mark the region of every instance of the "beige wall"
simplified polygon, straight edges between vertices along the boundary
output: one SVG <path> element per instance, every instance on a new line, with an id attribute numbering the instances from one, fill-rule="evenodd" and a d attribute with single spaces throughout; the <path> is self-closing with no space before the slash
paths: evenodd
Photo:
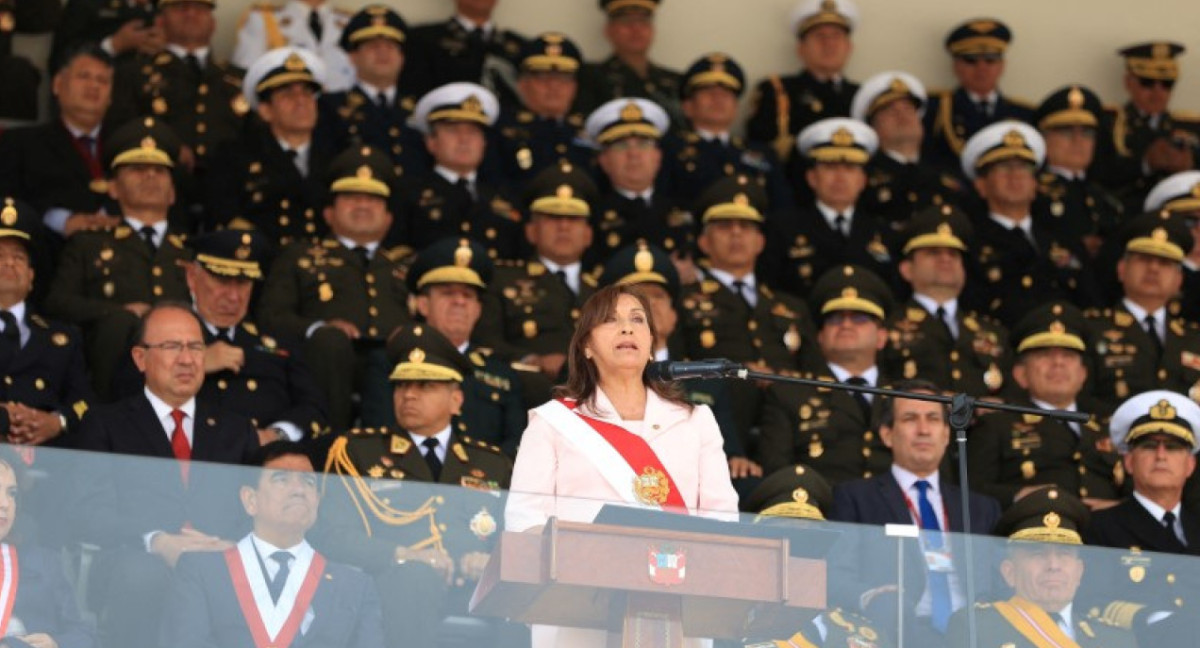
<path id="1" fill-rule="evenodd" d="M 1002 88 L 1008 93 L 1034 102 L 1066 82 L 1083 82 L 1096 90 L 1107 103 L 1123 101 L 1121 60 L 1114 51 L 1125 44 L 1152 39 L 1172 39 L 1183 43 L 1192 51 L 1181 59 L 1184 81 L 1177 86 L 1173 107 L 1200 110 L 1200 8 L 1193 0 L 1014 0 L 1007 3 L 979 0 L 858 0 L 862 18 L 854 36 L 856 50 L 850 64 L 849 77 L 858 80 L 887 69 L 903 69 L 914 73 L 931 87 L 948 87 L 954 82 L 941 43 L 948 29 L 965 18 L 994 15 L 1008 23 L 1015 33 Z M 794 0 L 664 0 L 659 13 L 655 58 L 668 65 L 684 67 L 703 52 L 726 50 L 743 64 L 754 81 L 769 73 L 795 70 L 794 44 L 788 25 Z M 554 29 L 564 31 L 579 43 L 588 58 L 597 59 L 607 54 L 602 35 L 602 15 L 595 0 L 499 0 L 498 23 L 528 34 Z M 410 24 L 449 16 L 451 0 L 390 0 Z M 247 3 L 243 0 L 221 0 L 218 51 L 229 52 L 238 16 Z M 342 0 L 338 6 L 354 7 Z"/>

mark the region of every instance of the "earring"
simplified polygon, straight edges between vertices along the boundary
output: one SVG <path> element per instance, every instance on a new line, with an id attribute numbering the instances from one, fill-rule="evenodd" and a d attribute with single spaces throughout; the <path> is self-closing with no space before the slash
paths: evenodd
<path id="1" fill-rule="evenodd" d="M 592 354 L 589 350 L 585 350 L 584 353 L 586 359 L 591 360 L 592 358 Z"/>

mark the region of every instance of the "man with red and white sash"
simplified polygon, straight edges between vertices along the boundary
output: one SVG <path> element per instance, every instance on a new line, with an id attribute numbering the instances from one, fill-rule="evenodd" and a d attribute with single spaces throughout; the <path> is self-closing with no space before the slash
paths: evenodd
<path id="1" fill-rule="evenodd" d="M 372 581 L 358 569 L 328 561 L 307 542 L 304 536 L 318 518 L 318 480 L 303 447 L 291 441 L 278 441 L 262 448 L 262 470 L 250 472 L 239 494 L 243 508 L 253 519 L 253 531 L 225 552 L 186 553 L 177 564 L 174 585 L 162 623 L 162 647 L 295 648 L 306 646 L 359 648 L 377 648 L 383 645 L 380 602 Z"/>
<path id="2" fill-rule="evenodd" d="M 979 645 L 1028 648 L 1132 648 L 1137 644 L 1131 631 L 1111 625 L 1105 620 L 1088 617 L 1088 609 L 1073 604 L 1084 572 L 1084 564 L 1079 547 L 1082 543 L 1079 530 L 1086 522 L 1090 511 L 1079 499 L 1056 486 L 1049 486 L 1022 497 L 1002 516 L 997 525 L 997 533 L 1008 536 L 1007 556 L 1000 565 L 1001 575 L 1016 594 L 1009 599 L 975 606 Z M 947 634 L 950 646 L 969 646 L 967 608 L 962 608 L 951 617 Z"/>

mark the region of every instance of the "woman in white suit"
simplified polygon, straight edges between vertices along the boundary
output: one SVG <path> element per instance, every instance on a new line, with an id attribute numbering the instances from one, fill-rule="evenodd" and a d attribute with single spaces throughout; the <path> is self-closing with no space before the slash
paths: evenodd
<path id="1" fill-rule="evenodd" d="M 644 370 L 653 357 L 654 327 L 649 303 L 636 287 L 616 284 L 598 291 L 584 304 L 568 353 L 569 381 L 556 390 L 556 399 L 533 410 L 516 459 L 506 513 L 506 528 L 514 532 L 540 528 L 551 515 L 563 520 L 590 522 L 605 502 L 699 514 L 737 515 L 737 495 L 732 485 L 720 431 L 709 407 L 685 402 L 676 385 L 647 380 Z M 533 630 L 534 648 L 606 646 L 607 636 L 603 631 L 537 626 Z"/>

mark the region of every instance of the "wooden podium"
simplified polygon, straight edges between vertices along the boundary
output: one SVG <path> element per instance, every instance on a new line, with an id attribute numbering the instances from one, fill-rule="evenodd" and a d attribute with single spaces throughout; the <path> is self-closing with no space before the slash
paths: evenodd
<path id="1" fill-rule="evenodd" d="M 790 556 L 788 538 L 757 538 L 560 521 L 552 517 L 541 532 L 504 532 L 481 578 L 470 603 L 472 614 L 501 617 L 528 623 L 609 630 L 622 647 L 681 647 L 683 637 L 738 638 L 749 636 L 789 636 L 826 606 L 826 566 L 824 560 Z"/>

